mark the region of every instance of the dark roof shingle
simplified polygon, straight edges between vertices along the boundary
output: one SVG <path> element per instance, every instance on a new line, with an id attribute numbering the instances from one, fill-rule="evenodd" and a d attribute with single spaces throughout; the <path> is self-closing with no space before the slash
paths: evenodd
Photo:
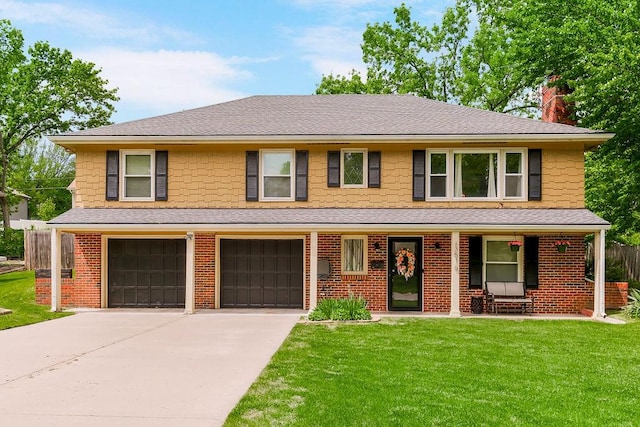
<path id="1" fill-rule="evenodd" d="M 409 95 L 300 95 L 296 96 L 256 96 L 160 116 L 64 134 L 63 137 L 156 136 L 215 137 L 298 136 L 350 136 L 354 135 L 375 136 L 427 135 L 432 136 L 471 135 L 574 135 L 595 134 L 600 132 L 587 129 L 519 117 L 446 103 Z"/>
<path id="2" fill-rule="evenodd" d="M 312 225 L 327 228 L 334 226 L 352 226 L 355 231 L 359 226 L 374 225 L 393 227 L 397 225 L 439 228 L 443 226 L 454 229 L 513 225 L 537 227 L 581 227 L 599 229 L 608 227 L 609 223 L 586 209 L 544 209 L 430 208 L 285 208 L 252 209 L 224 208 L 199 209 L 177 208 L 160 209 L 148 208 L 103 208 L 81 209 L 76 208 L 66 212 L 50 221 L 49 225 L 70 227 L 82 225 L 99 226 L 111 225 L 144 226 L 156 225 L 179 226 L 201 225 L 220 226 L 235 225 L 258 229 L 273 226 L 297 226 Z"/>

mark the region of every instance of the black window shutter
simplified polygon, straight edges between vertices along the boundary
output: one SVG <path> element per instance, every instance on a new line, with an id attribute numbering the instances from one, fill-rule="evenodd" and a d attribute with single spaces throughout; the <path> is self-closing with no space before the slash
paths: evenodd
<path id="1" fill-rule="evenodd" d="M 340 187 L 340 151 L 329 151 L 327 154 L 327 160 L 328 168 L 327 173 L 328 179 L 327 183 L 328 187 Z"/>
<path id="2" fill-rule="evenodd" d="M 483 289 L 482 279 L 483 255 L 482 256 L 483 248 L 483 240 L 481 236 L 469 236 L 469 289 Z"/>
<path id="3" fill-rule="evenodd" d="M 540 201 L 542 191 L 541 186 L 542 158 L 541 149 L 529 149 L 528 154 L 528 200 L 535 201 Z"/>
<path id="4" fill-rule="evenodd" d="M 246 151 L 246 201 L 259 201 L 258 192 L 259 170 L 259 151 Z"/>
<path id="5" fill-rule="evenodd" d="M 539 280 L 538 276 L 539 270 L 539 237 L 535 236 L 527 236 L 524 240 L 524 254 L 525 286 L 528 289 L 537 289 L 539 285 Z"/>
<path id="6" fill-rule="evenodd" d="M 425 174 L 426 152 L 423 150 L 413 150 L 413 201 L 425 201 Z"/>
<path id="7" fill-rule="evenodd" d="M 118 200 L 119 196 L 119 151 L 107 151 L 106 156 L 106 200 Z"/>
<path id="8" fill-rule="evenodd" d="M 381 188 L 381 151 L 369 151 L 368 154 L 368 188 Z"/>
<path id="9" fill-rule="evenodd" d="M 156 165 L 156 169 L 155 200 L 160 201 L 164 201 L 168 200 L 168 151 L 156 151 L 155 156 Z"/>
<path id="10" fill-rule="evenodd" d="M 295 201 L 308 201 L 308 151 L 296 151 L 296 164 Z"/>

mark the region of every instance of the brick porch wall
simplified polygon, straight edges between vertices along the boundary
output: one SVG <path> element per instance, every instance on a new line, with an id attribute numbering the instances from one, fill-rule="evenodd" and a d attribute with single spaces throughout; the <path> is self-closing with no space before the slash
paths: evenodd
<path id="1" fill-rule="evenodd" d="M 62 279 L 61 288 L 61 304 L 63 308 L 70 307 L 101 308 L 101 235 L 97 233 L 76 233 L 74 241 L 75 267 L 72 278 Z M 51 278 L 38 278 L 36 282 L 36 303 L 51 305 Z"/>
<path id="2" fill-rule="evenodd" d="M 215 233 L 195 233 L 195 309 L 211 309 L 215 308 L 215 247 Z"/>
<path id="3" fill-rule="evenodd" d="M 558 236 L 541 236 L 539 244 L 539 288 L 528 292 L 536 297 L 535 312 L 541 314 L 574 314 L 593 304 L 593 286 L 584 281 L 583 237 L 579 235 L 562 237 L 571 241 L 571 247 L 564 253 L 558 253 L 553 244 Z M 387 311 L 388 286 L 387 234 L 373 234 L 368 236 L 368 268 L 366 276 L 341 276 L 341 234 L 318 234 L 318 259 L 328 259 L 333 269 L 328 279 L 318 281 L 318 299 L 342 297 L 351 293 L 366 298 L 372 311 Z M 62 279 L 62 307 L 101 307 L 101 235 L 96 233 L 78 233 L 75 240 L 76 266 L 73 279 Z M 447 313 L 450 309 L 450 263 L 451 251 L 450 234 L 423 234 L 423 292 L 424 312 Z M 197 233 L 195 241 L 195 309 L 215 308 L 215 233 Z M 468 235 L 460 235 L 460 308 L 462 313 L 471 313 L 471 296 L 483 295 L 480 289 L 468 289 Z M 620 306 L 626 302 L 626 290 L 619 286 L 607 285 L 606 301 L 607 307 Z M 308 234 L 305 238 L 305 250 L 304 305 L 309 308 L 310 260 L 310 238 Z M 41 304 L 50 304 L 50 279 L 36 279 L 36 301 Z M 383 268 L 372 268 L 371 261 L 382 261 Z M 374 248 L 377 242 L 380 249 Z"/>
<path id="4" fill-rule="evenodd" d="M 586 285 L 584 280 L 585 268 L 583 236 L 576 235 L 574 236 L 563 236 L 563 240 L 568 240 L 572 243 L 565 253 L 559 253 L 553 243 L 559 238 L 555 236 L 541 236 L 539 242 L 539 288 L 528 292 L 535 296 L 535 313 L 548 314 L 577 314 L 586 306 L 593 303 L 593 288 Z"/>

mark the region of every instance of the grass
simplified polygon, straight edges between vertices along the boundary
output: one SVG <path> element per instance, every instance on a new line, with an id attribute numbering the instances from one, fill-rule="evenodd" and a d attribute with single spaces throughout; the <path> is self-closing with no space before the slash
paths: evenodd
<path id="1" fill-rule="evenodd" d="M 0 275 L 0 307 L 12 310 L 12 314 L 0 315 L 0 330 L 31 324 L 62 317 L 72 314 L 73 313 L 55 313 L 50 311 L 50 307 L 36 304 L 35 301 L 35 280 L 33 271 L 23 271 L 19 272 L 9 273 Z"/>
<path id="2" fill-rule="evenodd" d="M 599 426 L 603 425 L 632 426 L 640 419 L 640 368 L 640 323 L 616 325 L 584 321 L 518 321 L 491 319 L 428 319 L 402 318 L 373 324 L 333 326 L 298 324 L 258 379 L 228 417 L 225 426 L 299 425 L 304 426 L 502 426 Z"/>

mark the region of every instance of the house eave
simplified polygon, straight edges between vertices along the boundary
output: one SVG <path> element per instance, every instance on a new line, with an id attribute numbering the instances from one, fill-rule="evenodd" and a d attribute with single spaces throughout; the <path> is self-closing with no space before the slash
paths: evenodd
<path id="1" fill-rule="evenodd" d="M 461 143 L 536 142 L 548 143 L 555 142 L 581 142 L 590 147 L 597 145 L 612 138 L 616 134 L 610 133 L 568 133 L 566 134 L 467 134 L 433 135 L 418 134 L 368 135 L 361 134 L 355 135 L 334 134 L 318 135 L 177 135 L 111 135 L 107 136 L 59 135 L 47 137 L 52 141 L 61 146 L 68 147 L 79 145 L 101 145 L 107 143 L 150 143 L 160 145 L 182 144 L 186 143 L 198 145 L 203 144 L 244 144 L 248 143 L 277 144 L 284 142 L 309 143 L 321 143 L 363 141 L 370 143 L 409 142 L 438 143 L 456 142 Z"/>
<path id="2" fill-rule="evenodd" d="M 570 233 L 592 233 L 610 229 L 611 225 L 595 224 L 582 224 L 578 225 L 556 224 L 535 225 L 529 224 L 383 224 L 333 224 L 319 223 L 297 224 L 165 224 L 73 224 L 57 223 L 50 225 L 58 231 L 71 232 L 119 232 L 154 233 L 163 232 L 167 233 L 200 232 L 259 233 L 279 233 L 284 234 L 306 232 L 332 232 L 351 233 L 358 232 L 377 233 L 382 232 L 391 234 L 396 233 L 447 233 L 456 231 L 463 233 L 513 233 L 515 229 L 520 233 Z"/>

